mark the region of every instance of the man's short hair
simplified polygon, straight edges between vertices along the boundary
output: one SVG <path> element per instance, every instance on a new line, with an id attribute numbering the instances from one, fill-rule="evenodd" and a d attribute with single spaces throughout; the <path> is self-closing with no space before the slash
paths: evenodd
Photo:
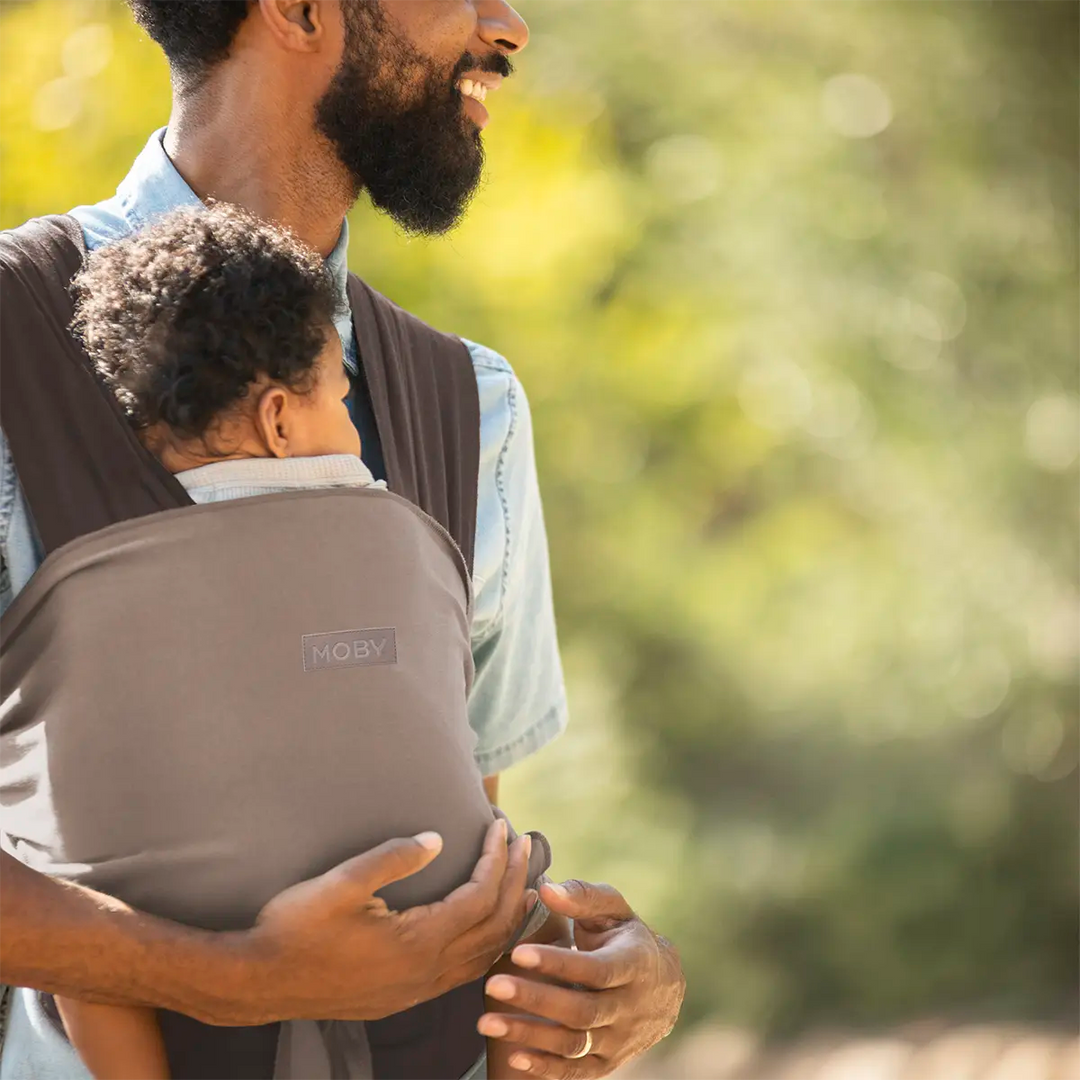
<path id="1" fill-rule="evenodd" d="M 198 80 L 217 62 L 226 58 L 238 28 L 248 14 L 249 0 L 128 0 L 136 21 L 163 50 L 174 73 L 185 80 Z"/>

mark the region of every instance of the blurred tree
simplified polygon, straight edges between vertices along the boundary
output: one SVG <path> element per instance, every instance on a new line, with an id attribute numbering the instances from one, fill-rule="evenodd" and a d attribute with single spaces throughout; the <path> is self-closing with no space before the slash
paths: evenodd
<path id="1" fill-rule="evenodd" d="M 376 286 L 438 326 L 486 342 L 509 356 L 530 391 L 574 717 L 568 736 L 508 777 L 510 811 L 548 831 L 562 872 L 610 879 L 682 946 L 691 980 L 690 1007 L 784 1032 L 822 1021 L 873 1024 L 932 1012 L 1061 1019 L 1075 1017 L 1077 979 L 1078 613 L 1077 4 L 1062 2 L 806 2 L 522 3 L 535 40 L 492 109 L 489 178 L 466 225 L 448 241 L 407 241 L 362 205 L 352 216 L 352 265 Z M 3 6 L 0 46 L 0 224 L 106 197 L 169 107 L 166 66 L 115 2 L 42 0 Z"/>

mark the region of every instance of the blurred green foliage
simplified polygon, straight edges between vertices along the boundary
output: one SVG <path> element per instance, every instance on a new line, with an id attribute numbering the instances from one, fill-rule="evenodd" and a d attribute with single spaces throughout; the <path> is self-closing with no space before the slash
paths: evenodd
<path id="1" fill-rule="evenodd" d="M 351 265 L 377 287 L 440 327 L 483 341 L 510 357 L 530 393 L 574 720 L 566 737 L 506 777 L 506 805 L 516 819 L 548 831 L 562 874 L 609 879 L 681 946 L 690 980 L 689 1015 L 713 1012 L 775 1033 L 826 1021 L 869 1025 L 930 1014 L 1062 1019 L 1076 1016 L 1078 611 L 1077 4 L 1065 2 L 770 2 L 766 0 L 532 0 L 521 5 L 535 36 L 514 77 L 492 103 L 488 178 L 464 227 L 446 241 L 407 241 L 362 204 L 352 215 Z M 3 226 L 108 196 L 151 130 L 167 122 L 169 93 L 165 63 L 115 1 L 4 3 L 0 87 Z"/>

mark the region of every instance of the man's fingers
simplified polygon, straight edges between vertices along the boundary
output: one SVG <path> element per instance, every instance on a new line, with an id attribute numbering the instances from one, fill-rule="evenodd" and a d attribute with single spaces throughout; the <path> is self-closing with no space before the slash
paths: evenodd
<path id="1" fill-rule="evenodd" d="M 621 956 L 615 948 L 607 948 L 594 952 L 574 951 L 563 947 L 532 944 L 516 946 L 510 958 L 518 967 L 558 979 L 562 983 L 575 984 L 596 990 L 605 990 L 631 983 L 637 974 L 637 969 L 629 957 Z"/>
<path id="2" fill-rule="evenodd" d="M 497 818 L 488 829 L 481 855 L 468 882 L 451 892 L 442 900 L 410 909 L 404 915 L 410 920 L 427 923 L 433 933 L 442 934 L 444 941 L 456 939 L 489 917 L 499 901 L 501 885 L 505 876 L 508 858 L 506 822 Z"/>
<path id="3" fill-rule="evenodd" d="M 342 897 L 343 902 L 353 902 L 371 897 L 378 889 L 416 873 L 432 862 L 442 849 L 442 839 L 437 833 L 425 832 L 411 838 L 395 838 L 348 860 L 331 869 L 323 877 L 327 883 L 350 883 L 355 890 L 350 898 Z"/>
<path id="4" fill-rule="evenodd" d="M 511 1067 L 543 1080 L 597 1080 L 610 1074 L 612 1067 L 611 1063 L 605 1059 L 590 1054 L 583 1058 L 574 1060 L 536 1051 L 520 1051 L 512 1054 L 509 1060 Z"/>
<path id="5" fill-rule="evenodd" d="M 405 923 L 428 938 L 439 942 L 444 972 L 436 982 L 440 992 L 482 975 L 504 950 L 536 899 L 536 892 L 525 891 L 531 837 L 521 836 L 507 849 L 507 828 L 504 819 L 497 819 L 489 829 L 483 852 L 470 881 L 440 901 L 405 911 L 401 916 Z"/>
<path id="6" fill-rule="evenodd" d="M 572 989 L 500 974 L 487 979 L 485 993 L 493 999 L 510 1004 L 514 1008 L 580 1031 L 590 1030 L 611 1024 L 616 1018 L 621 1005 L 622 989 L 598 992 Z"/>
<path id="7" fill-rule="evenodd" d="M 496 906 L 487 919 L 477 924 L 458 940 L 456 959 L 462 963 L 469 964 L 472 978 L 482 976 L 506 948 L 518 927 L 522 925 L 537 898 L 536 891 L 526 889 L 531 838 L 526 835 L 517 838 L 510 847 L 508 863 Z"/>
<path id="8" fill-rule="evenodd" d="M 619 891 L 606 884 L 597 884 L 575 880 L 569 880 L 560 884 L 544 883 L 541 887 L 541 897 L 550 909 L 573 919 L 591 932 L 601 932 L 636 916 Z"/>
<path id="9" fill-rule="evenodd" d="M 586 1034 L 582 1031 L 513 1014 L 487 1013 L 478 1020 L 477 1030 L 486 1037 L 502 1039 L 523 1048 L 534 1049 L 567 1058 L 571 1058 L 580 1053 L 586 1044 Z M 590 1052 L 601 1057 L 605 1056 L 605 1044 L 612 1029 L 600 1028 L 591 1032 L 592 1038 Z"/>
<path id="10" fill-rule="evenodd" d="M 492 920 L 492 933 L 503 942 L 527 915 L 527 911 L 523 911 L 532 839 L 527 833 L 516 839 L 510 850 L 506 873 L 503 880 L 497 905 Z"/>

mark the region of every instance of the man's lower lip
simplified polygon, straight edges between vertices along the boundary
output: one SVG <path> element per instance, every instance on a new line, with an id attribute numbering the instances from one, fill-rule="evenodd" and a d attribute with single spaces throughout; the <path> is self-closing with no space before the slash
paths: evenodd
<path id="1" fill-rule="evenodd" d="M 489 119 L 489 113 L 485 106 L 474 98 L 463 95 L 463 105 L 468 116 L 481 128 L 485 127 Z"/>

